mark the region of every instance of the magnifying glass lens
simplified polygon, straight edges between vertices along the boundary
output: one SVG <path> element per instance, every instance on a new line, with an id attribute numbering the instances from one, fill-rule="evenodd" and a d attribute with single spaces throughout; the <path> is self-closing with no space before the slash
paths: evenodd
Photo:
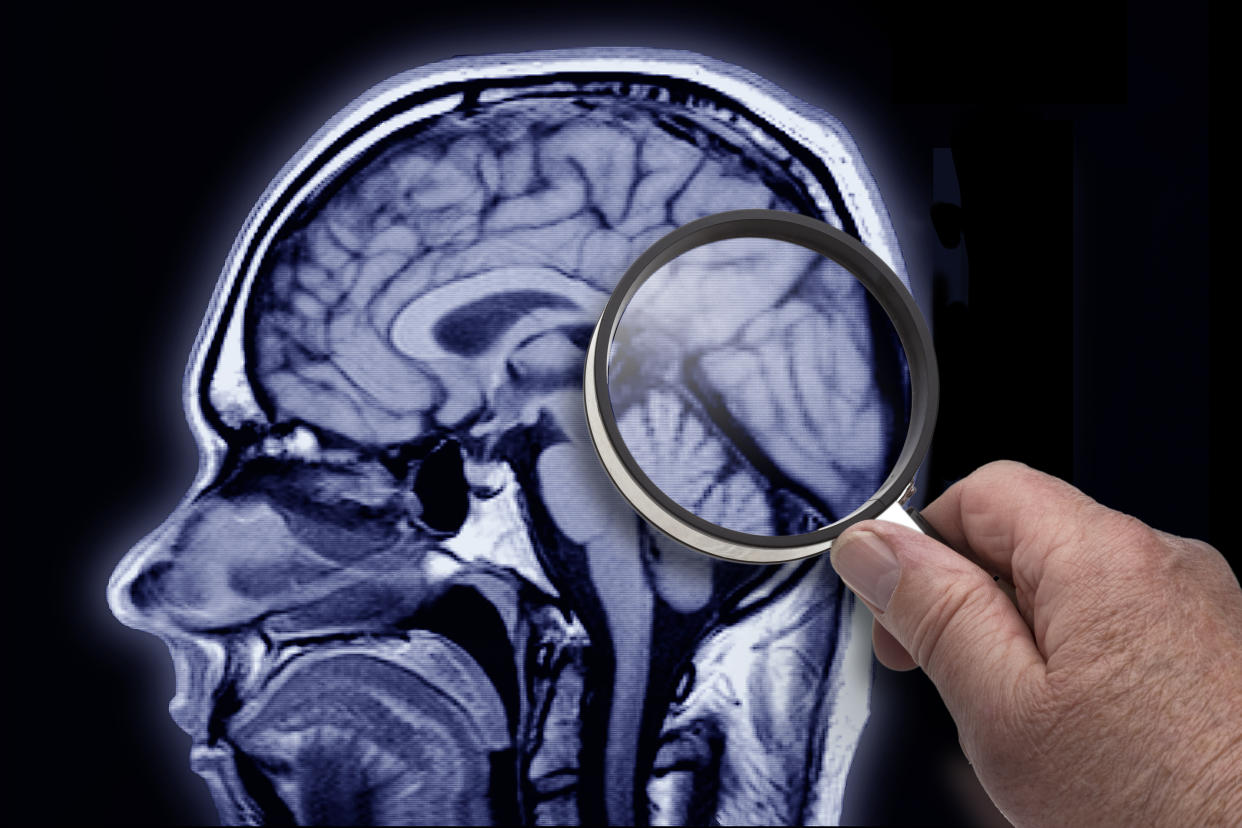
<path id="1" fill-rule="evenodd" d="M 607 391 L 625 463 L 647 489 L 710 525 L 757 536 L 787 536 L 815 532 L 848 516 L 872 498 L 896 465 L 909 427 L 911 406 L 910 373 L 897 331 L 883 308 L 843 264 L 798 244 L 769 238 L 738 237 L 705 243 L 681 253 L 655 270 L 630 295 L 608 344 Z"/>

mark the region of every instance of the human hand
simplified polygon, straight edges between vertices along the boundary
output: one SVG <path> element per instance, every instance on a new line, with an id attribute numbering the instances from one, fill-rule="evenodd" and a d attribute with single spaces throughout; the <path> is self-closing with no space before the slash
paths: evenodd
<path id="1" fill-rule="evenodd" d="M 895 670 L 922 668 L 935 684 L 958 727 L 960 743 L 987 793 L 1005 816 L 1017 825 L 1242 825 L 1242 590 L 1224 558 L 1209 544 L 1156 531 L 1136 519 L 1104 507 L 1066 483 L 1015 462 L 999 462 L 984 466 L 953 486 L 921 513 L 959 554 L 931 538 L 890 522 L 865 521 L 844 532 L 831 549 L 832 566 L 874 612 L 873 644 L 878 660 Z M 1016 605 L 989 572 L 1013 583 Z"/>

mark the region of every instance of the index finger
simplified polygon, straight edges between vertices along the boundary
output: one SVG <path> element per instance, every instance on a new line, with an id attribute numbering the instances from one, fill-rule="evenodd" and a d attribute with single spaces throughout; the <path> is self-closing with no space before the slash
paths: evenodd
<path id="1" fill-rule="evenodd" d="M 921 512 L 953 548 L 994 574 L 1032 590 L 1042 580 L 1048 560 L 1057 551 L 1095 531 L 1102 531 L 1099 521 L 1103 513 L 1112 513 L 1068 483 L 1022 464 L 1011 461 L 998 461 L 981 467 L 953 485 Z"/>

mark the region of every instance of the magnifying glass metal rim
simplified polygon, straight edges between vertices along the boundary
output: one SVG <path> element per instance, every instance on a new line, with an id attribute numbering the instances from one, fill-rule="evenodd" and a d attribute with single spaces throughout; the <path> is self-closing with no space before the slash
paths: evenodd
<path id="1" fill-rule="evenodd" d="M 824 222 L 794 213 L 759 208 L 718 213 L 687 224 L 665 235 L 635 260 L 616 286 L 594 330 L 587 350 L 584 390 L 587 426 L 595 449 L 611 479 L 632 507 L 647 521 L 682 545 L 727 560 L 752 563 L 781 563 L 824 553 L 846 528 L 860 521 L 898 513 L 900 521 L 916 527 L 897 503 L 911 483 L 928 450 L 934 429 L 939 397 L 938 370 L 930 331 L 910 292 L 888 265 L 858 240 Z M 814 532 L 783 536 L 756 535 L 728 529 L 704 520 L 675 502 L 648 478 L 626 447 L 616 423 L 608 387 L 608 360 L 610 347 L 622 315 L 632 296 L 650 276 L 676 257 L 705 244 L 743 237 L 771 239 L 804 246 L 841 264 L 859 280 L 891 318 L 906 356 L 911 386 L 911 412 L 906 437 L 894 467 L 874 496 L 848 515 Z"/>

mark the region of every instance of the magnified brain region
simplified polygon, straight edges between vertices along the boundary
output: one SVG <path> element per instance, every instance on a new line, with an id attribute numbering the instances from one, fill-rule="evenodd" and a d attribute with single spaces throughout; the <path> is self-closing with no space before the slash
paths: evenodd
<path id="1" fill-rule="evenodd" d="M 767 567 L 722 562 L 684 549 L 645 526 L 606 480 L 585 430 L 582 379 L 587 342 L 610 291 L 633 259 L 669 230 L 716 211 L 761 207 L 806 214 L 843 228 L 905 274 L 887 212 L 854 144 L 838 121 L 743 69 L 692 53 L 633 49 L 596 49 L 458 58 L 405 73 L 366 93 L 316 133 L 266 189 L 235 240 L 186 372 L 184 409 L 201 451 L 200 473 L 177 509 L 121 561 L 108 586 L 109 604 L 121 622 L 164 639 L 177 669 L 171 716 L 193 738 L 190 767 L 206 781 L 227 824 L 810 824 L 837 820 L 848 770 L 867 713 L 870 687 L 870 628 L 824 558 Z M 784 274 L 775 263 L 732 308 L 735 337 L 710 344 L 701 377 L 664 376 L 628 401 L 626 417 L 684 473 L 731 474 L 723 495 L 763 499 L 775 524 L 818 525 L 888 470 L 840 467 L 819 488 L 805 483 L 825 433 L 846 445 L 885 441 L 902 403 L 857 380 L 858 364 L 885 358 L 886 343 L 869 329 L 861 287 L 823 271 Z M 741 367 L 768 377 L 768 402 L 737 407 L 739 441 L 701 417 L 706 396 L 729 403 Z M 846 348 L 813 378 L 771 355 L 783 340 L 830 331 Z M 806 382 L 833 392 L 834 405 L 793 417 Z M 693 446 L 673 436 L 697 428 Z"/>

